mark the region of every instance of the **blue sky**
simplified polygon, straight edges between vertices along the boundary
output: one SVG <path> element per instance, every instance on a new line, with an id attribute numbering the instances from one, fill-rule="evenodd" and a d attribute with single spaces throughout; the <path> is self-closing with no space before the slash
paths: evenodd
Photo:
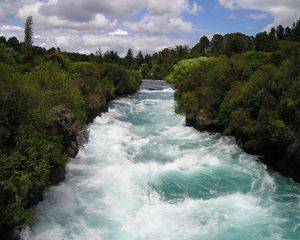
<path id="1" fill-rule="evenodd" d="M 100 49 L 104 51 L 111 49 L 116 50 L 122 55 L 129 47 L 136 51 L 140 49 L 145 53 L 150 53 L 166 47 L 172 47 L 183 44 L 192 46 L 198 42 L 200 37 L 204 35 L 211 37 L 216 33 L 224 34 L 234 32 L 240 32 L 250 35 L 254 35 L 259 32 L 280 24 L 287 26 L 300 17 L 300 0 L 113 0 L 0 0 L 0 34 L 8 37 L 15 35 L 22 41 L 24 22 L 27 16 L 32 15 L 34 20 L 34 43 L 47 48 L 54 46 L 65 50 L 89 53 Z"/>

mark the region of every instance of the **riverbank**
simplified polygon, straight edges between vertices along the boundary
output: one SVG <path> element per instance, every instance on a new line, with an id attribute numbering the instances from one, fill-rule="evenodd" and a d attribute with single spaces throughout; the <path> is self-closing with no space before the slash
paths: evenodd
<path id="1" fill-rule="evenodd" d="M 257 155 L 259 152 L 255 149 L 249 149 L 245 147 L 242 142 L 239 142 L 237 138 L 233 135 L 232 135 L 235 139 L 237 144 L 246 152 L 252 155 L 256 155 L 258 159 L 265 164 L 270 168 L 282 174 L 287 177 L 291 177 L 294 181 L 300 183 L 300 142 L 296 141 L 290 144 L 287 149 L 285 154 L 280 153 L 278 156 L 275 148 L 273 154 L 263 155 Z M 215 120 L 204 119 L 201 117 L 197 119 L 186 119 L 186 125 L 194 128 L 201 132 L 205 131 L 211 133 L 224 133 L 224 126 L 221 125 Z"/>
<path id="2" fill-rule="evenodd" d="M 225 135 L 234 136 L 238 144 L 248 153 L 259 156 L 262 161 L 272 168 L 287 176 L 292 177 L 295 181 L 300 182 L 300 146 L 299 142 L 300 128 L 300 104 L 299 100 L 300 52 L 300 45 L 296 42 L 283 41 L 278 50 L 274 53 L 250 51 L 230 56 L 222 55 L 208 58 L 207 57 L 185 60 L 174 66 L 174 71 L 168 76 L 168 80 L 174 83 L 177 90 L 175 94 L 176 106 L 176 112 L 185 115 L 187 124 L 201 131 L 219 132 Z"/>
<path id="3" fill-rule="evenodd" d="M 0 92 L 1 116 L 0 129 L 0 143 L 1 147 L 0 158 L 1 167 L 0 172 L 1 195 L 0 202 L 0 238 L 7 239 L 12 239 L 16 237 L 18 230 L 22 229 L 35 218 L 30 208 L 42 200 L 44 190 L 64 180 L 65 174 L 65 167 L 70 158 L 74 158 L 82 145 L 88 140 L 87 124 L 107 110 L 108 103 L 117 97 L 132 93 L 138 90 L 141 82 L 141 77 L 138 72 L 129 70 L 115 64 L 79 63 L 69 63 L 68 68 L 54 60 L 46 61 L 31 69 L 30 72 L 22 73 L 15 67 L 4 64 L 0 64 L 1 87 Z"/>

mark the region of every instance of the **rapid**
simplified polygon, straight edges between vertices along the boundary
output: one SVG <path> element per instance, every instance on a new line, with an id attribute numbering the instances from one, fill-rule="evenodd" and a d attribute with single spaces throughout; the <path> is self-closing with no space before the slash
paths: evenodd
<path id="1" fill-rule="evenodd" d="M 174 112 L 175 103 L 173 99 L 174 90 L 163 82 L 145 80 L 138 93 L 112 101 L 108 112 L 97 118 L 89 126 L 89 141 L 80 151 L 76 158 L 71 160 L 67 166 L 65 181 L 58 186 L 51 187 L 44 194 L 44 200 L 35 207 L 36 219 L 22 234 L 23 239 L 28 240 L 183 240 L 253 240 L 300 239 L 300 186 L 290 179 L 270 170 L 255 157 L 247 154 L 238 147 L 232 138 L 198 131 L 185 125 L 185 118 Z"/>

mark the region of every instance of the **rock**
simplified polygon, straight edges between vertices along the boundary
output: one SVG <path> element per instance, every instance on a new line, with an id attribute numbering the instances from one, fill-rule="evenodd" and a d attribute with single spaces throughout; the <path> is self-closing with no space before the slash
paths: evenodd
<path id="1" fill-rule="evenodd" d="M 58 133 L 63 136 L 63 140 L 64 152 L 68 154 L 71 158 L 74 158 L 77 154 L 81 145 L 88 140 L 88 135 L 86 127 L 84 123 L 67 108 L 63 106 L 59 106 L 54 109 L 56 118 L 56 124 Z"/>
<path id="2" fill-rule="evenodd" d="M 224 128 L 217 120 L 210 118 L 203 108 L 196 116 L 186 118 L 186 124 L 187 126 L 191 126 L 200 131 L 217 132 L 223 132 Z"/>
<path id="3" fill-rule="evenodd" d="M 289 146 L 285 155 L 281 160 L 279 160 L 275 167 L 281 172 L 286 175 L 292 177 L 295 181 L 300 182 L 300 140 L 296 140 Z"/>

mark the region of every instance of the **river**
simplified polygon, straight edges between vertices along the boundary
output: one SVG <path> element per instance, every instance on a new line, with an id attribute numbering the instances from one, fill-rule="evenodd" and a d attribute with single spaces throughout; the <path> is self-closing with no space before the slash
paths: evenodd
<path id="1" fill-rule="evenodd" d="M 109 112 L 95 119 L 89 127 L 90 135 L 89 141 L 74 159 L 67 165 L 66 180 L 58 186 L 52 187 L 45 192 L 43 201 L 35 207 L 36 219 L 33 224 L 24 231 L 23 238 L 27 240 L 175 240 L 251 240 L 300 239 L 300 187 L 291 180 L 269 170 L 253 156 L 244 153 L 235 143 L 233 139 L 215 134 L 201 133 L 190 127 L 186 127 L 184 117 L 174 113 L 174 91 L 162 82 L 144 81 L 140 91 L 132 96 L 116 99 L 110 105 Z"/>

